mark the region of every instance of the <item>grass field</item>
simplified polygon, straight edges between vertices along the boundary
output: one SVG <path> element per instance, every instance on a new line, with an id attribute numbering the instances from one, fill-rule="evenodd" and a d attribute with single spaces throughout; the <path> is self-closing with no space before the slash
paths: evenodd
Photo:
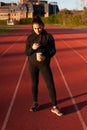
<path id="1" fill-rule="evenodd" d="M 0 24 L 0 35 L 4 34 L 8 32 L 13 31 L 16 29 L 18 29 L 18 27 L 16 26 L 1 26 Z"/>

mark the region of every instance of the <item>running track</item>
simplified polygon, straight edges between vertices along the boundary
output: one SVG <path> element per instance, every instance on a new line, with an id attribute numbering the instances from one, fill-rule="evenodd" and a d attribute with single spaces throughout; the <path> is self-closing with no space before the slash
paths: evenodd
<path id="1" fill-rule="evenodd" d="M 0 37 L 0 129 L 3 130 L 87 130 L 87 31 L 86 29 L 66 28 L 47 27 L 45 28 L 49 31 L 48 32 L 52 33 L 55 39 L 57 52 L 53 59 L 52 57 L 51 65 L 54 77 L 55 84 L 57 95 L 57 99 L 59 107 L 60 107 L 64 114 L 64 116 L 60 117 L 56 116 L 56 115 L 51 113 L 50 110 L 51 106 L 50 101 L 48 94 L 48 91 L 42 77 L 40 74 L 39 93 L 39 103 L 41 106 L 39 111 L 35 113 L 29 112 L 29 109 L 32 104 L 31 86 L 31 82 L 30 77 L 28 70 L 27 57 L 26 57 L 24 52 L 25 48 L 25 44 L 28 33 L 30 33 L 31 29 L 28 25 L 25 26 L 21 26 L 21 28 L 20 29 L 4 35 Z"/>

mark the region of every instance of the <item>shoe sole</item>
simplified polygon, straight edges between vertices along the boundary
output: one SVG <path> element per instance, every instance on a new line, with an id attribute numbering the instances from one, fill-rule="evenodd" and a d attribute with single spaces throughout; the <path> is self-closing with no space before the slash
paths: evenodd
<path id="1" fill-rule="evenodd" d="M 63 114 L 61 112 L 57 113 L 53 110 L 51 108 L 51 112 L 57 115 L 58 116 L 62 116 Z"/>

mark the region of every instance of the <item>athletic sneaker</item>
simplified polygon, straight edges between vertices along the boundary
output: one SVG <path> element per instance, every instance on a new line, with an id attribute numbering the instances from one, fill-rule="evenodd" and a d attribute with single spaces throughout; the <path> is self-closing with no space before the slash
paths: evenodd
<path id="1" fill-rule="evenodd" d="M 64 114 L 61 112 L 60 111 L 57 107 L 54 108 L 53 109 L 52 107 L 51 112 L 54 113 L 58 116 L 62 116 Z"/>
<path id="2" fill-rule="evenodd" d="M 34 103 L 32 107 L 30 109 L 31 112 L 35 112 L 39 110 L 39 106 L 38 103 Z"/>

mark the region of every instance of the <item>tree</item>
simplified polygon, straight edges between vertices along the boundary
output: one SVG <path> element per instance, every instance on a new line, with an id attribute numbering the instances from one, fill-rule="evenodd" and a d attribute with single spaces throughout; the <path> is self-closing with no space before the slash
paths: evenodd
<path id="1" fill-rule="evenodd" d="M 80 4 L 82 8 L 87 7 L 87 0 L 80 0 Z"/>
<path id="2" fill-rule="evenodd" d="M 73 13 L 69 10 L 67 9 L 63 9 L 59 12 L 58 17 L 59 15 L 59 21 L 64 25 L 66 25 L 69 20 L 69 18 L 72 14 Z"/>

